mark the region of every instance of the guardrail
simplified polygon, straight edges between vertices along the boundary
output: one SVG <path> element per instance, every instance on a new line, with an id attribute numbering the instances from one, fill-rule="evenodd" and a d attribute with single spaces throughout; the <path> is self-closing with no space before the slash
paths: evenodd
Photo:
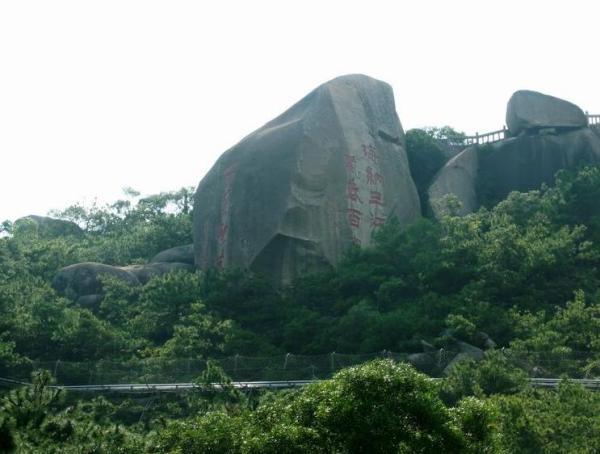
<path id="1" fill-rule="evenodd" d="M 384 351 L 360 354 L 343 354 L 335 352 L 324 354 L 308 355 L 284 354 L 267 357 L 254 357 L 238 355 L 210 360 L 199 358 L 151 358 L 116 361 L 64 362 L 59 360 L 46 362 L 32 362 L 12 369 L 7 379 L 0 378 L 0 386 L 18 386 L 26 384 L 34 371 L 47 369 L 53 377 L 54 384 L 59 387 L 75 386 L 80 388 L 101 390 L 108 386 L 112 389 L 118 387 L 124 391 L 133 391 L 151 386 L 162 389 L 179 389 L 182 385 L 194 383 L 208 370 L 209 362 L 222 369 L 232 382 L 241 387 L 255 386 L 278 387 L 293 383 L 308 382 L 330 378 L 341 369 L 362 364 L 372 360 L 384 358 L 412 364 L 420 371 L 432 377 L 444 377 L 447 369 L 460 353 L 456 350 L 440 349 L 418 353 Z M 584 375 L 584 370 L 597 359 L 589 352 L 527 352 L 502 349 L 502 353 L 511 363 L 527 372 L 533 378 L 568 376 L 574 379 L 600 379 L 600 373 Z"/>
<path id="2" fill-rule="evenodd" d="M 508 131 L 505 125 L 503 128 L 495 131 L 487 132 L 482 134 L 476 133 L 475 135 L 467 136 L 458 140 L 448 140 L 447 145 L 453 148 L 464 148 L 473 145 L 479 145 L 495 143 L 508 138 Z M 600 114 L 590 114 L 586 111 L 586 116 L 588 120 L 588 126 L 600 127 Z"/>
<path id="3" fill-rule="evenodd" d="M 494 143 L 505 139 L 507 135 L 507 130 L 504 126 L 503 129 L 490 132 L 482 134 L 477 133 L 473 136 L 466 136 L 464 142 L 466 146 L 470 145 Z"/>
<path id="4" fill-rule="evenodd" d="M 145 393 L 168 392 L 183 392 L 195 390 L 202 390 L 208 388 L 218 391 L 232 387 L 239 390 L 265 389 L 269 390 L 297 388 L 321 381 L 316 379 L 314 380 L 259 381 L 238 381 L 227 384 L 219 383 L 213 383 L 209 385 L 201 385 L 197 383 L 164 383 L 142 384 L 114 384 L 92 385 L 70 385 L 66 386 L 52 385 L 51 388 L 75 392 L 97 392 L 120 393 Z M 556 378 L 530 378 L 529 382 L 533 387 L 556 389 L 564 379 Z M 572 383 L 578 384 L 590 390 L 600 391 L 600 379 L 567 379 Z M 0 380 L 15 386 L 32 386 L 29 383 L 5 379 Z M 440 380 L 443 378 L 432 378 L 432 380 Z"/>
<path id="5" fill-rule="evenodd" d="M 588 114 L 586 113 L 588 120 L 588 124 L 591 126 L 600 125 L 600 114 Z"/>

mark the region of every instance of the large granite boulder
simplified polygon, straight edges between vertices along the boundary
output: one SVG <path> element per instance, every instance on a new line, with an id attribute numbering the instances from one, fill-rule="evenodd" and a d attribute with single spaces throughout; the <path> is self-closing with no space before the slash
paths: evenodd
<path id="1" fill-rule="evenodd" d="M 126 270 L 116 267 L 99 263 L 91 262 L 85 262 L 68 266 L 61 269 L 54 278 L 52 282 L 52 287 L 61 294 L 77 302 L 80 297 L 88 295 L 97 295 L 102 293 L 102 287 L 101 276 L 108 276 L 118 278 L 131 285 L 139 285 L 140 283 L 136 276 L 132 273 Z"/>
<path id="2" fill-rule="evenodd" d="M 186 263 L 175 263 L 177 262 L 165 263 L 156 262 L 142 265 L 133 265 L 122 267 L 121 269 L 133 274 L 141 284 L 145 284 L 154 277 L 180 271 L 192 272 L 196 269 L 193 265 Z"/>
<path id="3" fill-rule="evenodd" d="M 395 110 L 393 93 L 389 84 L 361 75 L 351 75 L 337 78 L 320 86 L 284 113 L 248 136 L 224 153 L 196 189 L 194 211 L 194 241 L 196 265 L 202 269 L 213 267 L 238 267 L 249 268 L 265 273 L 275 281 L 284 283 L 304 272 L 335 264 L 352 244 L 365 246 L 371 244 L 373 232 L 391 216 L 396 216 L 404 226 L 420 216 L 419 199 L 409 171 L 404 145 L 404 133 Z"/>
<path id="4" fill-rule="evenodd" d="M 180 246 L 171 248 L 160 252 L 156 255 L 149 261 L 152 263 L 186 263 L 191 265 L 195 265 L 194 258 L 194 254 L 193 243 L 188 245 Z"/>
<path id="5" fill-rule="evenodd" d="M 475 211 L 482 205 L 490 206 L 503 199 L 512 191 L 523 192 L 538 188 L 544 183 L 549 185 L 553 183 L 556 172 L 562 169 L 573 169 L 582 164 L 600 164 L 600 135 L 587 127 L 582 129 L 556 134 L 544 134 L 511 138 L 493 144 L 469 147 L 447 163 L 437 175 L 428 191 L 430 208 L 437 219 L 451 212 L 462 215 Z M 461 205 L 458 210 L 453 209 L 452 200 L 450 196 L 457 198 Z"/>
<path id="6" fill-rule="evenodd" d="M 30 215 L 17 219 L 14 223 L 14 227 L 16 231 L 22 230 L 35 231 L 41 236 L 53 238 L 61 236 L 74 235 L 78 236 L 83 234 L 83 230 L 76 224 L 70 221 L 52 218 L 46 216 Z"/>
<path id="7" fill-rule="evenodd" d="M 567 101 L 558 98 L 533 91 L 525 90 L 520 90 L 513 94 L 508 103 L 506 115 L 506 124 L 512 136 L 516 136 L 523 132 L 539 130 L 545 128 L 554 128 L 559 130 L 583 128 L 587 126 L 587 117 L 583 111 L 577 106 Z"/>

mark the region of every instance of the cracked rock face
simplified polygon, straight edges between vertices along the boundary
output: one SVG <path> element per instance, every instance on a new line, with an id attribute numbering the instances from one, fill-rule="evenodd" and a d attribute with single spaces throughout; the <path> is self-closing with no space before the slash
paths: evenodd
<path id="1" fill-rule="evenodd" d="M 338 77 L 320 86 L 284 113 L 248 136 L 223 154 L 199 185 L 195 195 L 194 214 L 194 249 L 196 265 L 203 270 L 212 267 L 242 267 L 265 273 L 276 282 L 285 283 L 300 274 L 335 264 L 352 244 L 365 246 L 371 243 L 372 233 L 394 214 L 404 226 L 419 217 L 420 209 L 417 193 L 409 171 L 404 145 L 404 133 L 396 112 L 392 90 L 386 83 L 361 75 Z"/>

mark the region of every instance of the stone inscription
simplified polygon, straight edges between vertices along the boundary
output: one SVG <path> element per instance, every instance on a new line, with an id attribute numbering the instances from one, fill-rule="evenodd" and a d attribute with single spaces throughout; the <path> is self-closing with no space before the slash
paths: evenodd
<path id="1" fill-rule="evenodd" d="M 352 241 L 359 246 L 370 242 L 373 231 L 385 223 L 386 219 L 385 210 L 385 202 L 383 194 L 384 177 L 381 172 L 379 152 L 373 144 L 362 144 L 360 148 L 345 155 L 346 179 L 346 198 L 347 202 L 346 217 L 348 224 L 352 231 Z"/>

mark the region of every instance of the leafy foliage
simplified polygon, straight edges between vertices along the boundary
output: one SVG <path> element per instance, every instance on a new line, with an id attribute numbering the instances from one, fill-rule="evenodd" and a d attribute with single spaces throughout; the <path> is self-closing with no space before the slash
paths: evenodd
<path id="1" fill-rule="evenodd" d="M 483 360 L 456 363 L 440 388 L 407 366 L 379 362 L 342 372 L 334 378 L 299 392 L 249 398 L 231 390 L 217 394 L 206 385 L 201 392 L 178 399 L 169 396 L 145 402 L 74 398 L 49 387 L 48 375 L 36 375 L 33 387 L 3 393 L 0 415 L 0 449 L 24 452 L 208 452 L 349 452 L 569 452 L 592 452 L 599 433 L 597 417 L 600 405 L 596 396 L 567 383 L 557 393 L 534 391 L 523 386 L 524 375 L 596 377 L 600 374 L 600 203 L 600 167 L 588 167 L 575 172 L 559 172 L 555 185 L 526 193 L 513 193 L 499 203 L 462 218 L 449 216 L 439 221 L 424 219 L 403 229 L 394 219 L 378 231 L 372 248 L 350 250 L 337 268 L 300 278 L 287 288 L 276 289 L 267 278 L 245 270 L 211 270 L 205 273 L 171 273 L 134 288 L 114 279 L 104 279 L 102 299 L 97 306 L 85 308 L 57 294 L 49 284 L 59 268 L 85 260 L 114 264 L 144 263 L 161 250 L 191 242 L 190 188 L 142 199 L 129 190 L 127 198 L 105 207 L 73 206 L 57 214 L 83 228 L 59 235 L 21 223 L 3 222 L 0 240 L 0 377 L 21 376 L 41 361 L 131 361 L 214 357 L 238 354 L 258 356 L 339 352 L 364 353 L 385 350 L 416 352 L 462 341 L 483 348 L 490 336 L 499 347 L 508 347 L 513 356 L 488 350 Z M 414 131 L 407 134 L 408 149 L 415 152 L 412 169 L 424 188 L 440 163 L 427 155 L 440 155 L 439 142 L 450 131 Z M 199 382 L 228 380 L 214 367 Z"/>
<path id="2" fill-rule="evenodd" d="M 464 402 L 456 408 L 447 408 L 437 395 L 437 388 L 431 380 L 410 367 L 382 360 L 342 371 L 329 381 L 309 386 L 292 397 L 285 395 L 262 405 L 253 413 L 245 412 L 231 417 L 222 413 L 211 413 L 195 421 L 172 424 L 159 435 L 159 452 L 181 452 L 250 453 L 267 452 L 277 453 L 332 452 L 345 453 L 434 452 L 440 450 L 444 452 L 494 452 L 495 436 L 491 422 L 491 407 L 472 399 Z"/>

